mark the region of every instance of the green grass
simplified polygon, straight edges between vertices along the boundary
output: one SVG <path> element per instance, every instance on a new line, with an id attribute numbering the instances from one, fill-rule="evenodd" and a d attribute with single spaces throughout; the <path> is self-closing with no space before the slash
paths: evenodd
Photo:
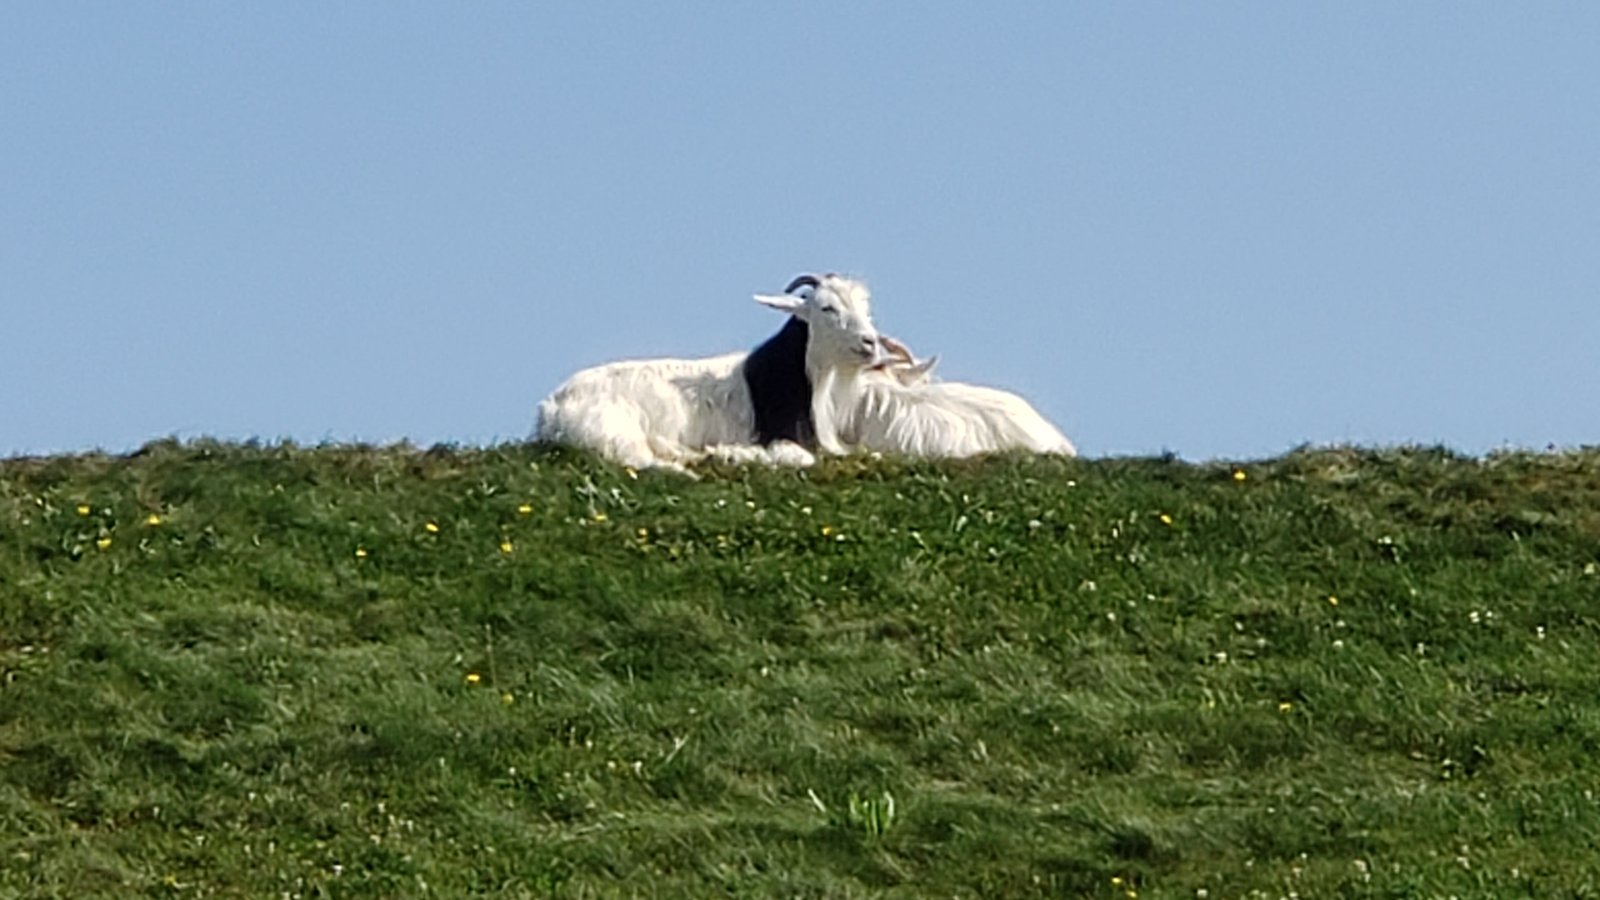
<path id="1" fill-rule="evenodd" d="M 1438 450 L 1312 450 L 1234 467 L 1161 460 L 834 461 L 810 471 L 725 470 L 693 483 L 540 447 L 445 450 L 157 443 L 125 459 L 98 455 L 0 461 L 0 897 L 757 896 L 818 897 L 1600 897 L 1600 451 L 1463 458 Z"/>

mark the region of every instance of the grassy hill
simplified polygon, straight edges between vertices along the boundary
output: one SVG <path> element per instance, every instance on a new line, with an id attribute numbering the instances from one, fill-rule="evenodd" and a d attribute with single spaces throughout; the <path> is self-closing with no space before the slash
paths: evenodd
<path id="1" fill-rule="evenodd" d="M 998 460 L 942 465 L 844 459 L 807 472 L 728 470 L 693 484 L 538 446 L 474 450 L 166 444 L 121 459 L 97 455 L 0 462 L 0 896 L 506 896 L 1597 897 L 1600 882 L 1600 451 L 1461 459 L 1444 451 L 1310 451 L 1235 467 L 1160 460 Z"/>

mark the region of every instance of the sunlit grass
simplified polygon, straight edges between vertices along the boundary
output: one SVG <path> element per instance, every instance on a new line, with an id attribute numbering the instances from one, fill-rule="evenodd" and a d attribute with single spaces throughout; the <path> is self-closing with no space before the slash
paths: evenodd
<path id="1" fill-rule="evenodd" d="M 125 459 L 97 455 L 0 462 L 0 896 L 708 896 L 1475 897 L 1600 895 L 1600 784 L 1600 452 L 1462 458 L 1437 450 L 1311 450 L 1272 460 L 1199 466 L 1161 459 L 1083 461 L 1004 459 L 939 465 L 846 458 L 805 472 L 719 469 L 700 482 L 612 467 L 566 451 L 516 446 L 476 450 L 159 443 Z"/>

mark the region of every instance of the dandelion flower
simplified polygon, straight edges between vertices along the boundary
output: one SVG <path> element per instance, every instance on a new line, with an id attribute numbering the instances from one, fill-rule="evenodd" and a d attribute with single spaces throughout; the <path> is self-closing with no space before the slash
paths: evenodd
<path id="1" fill-rule="evenodd" d="M 1165 513 L 1161 513 L 1158 518 L 1164 525 L 1171 526 L 1174 524 L 1174 518 L 1169 514 Z"/>
<path id="2" fill-rule="evenodd" d="M 481 681 L 481 675 L 476 672 L 469 672 L 465 677 L 465 682 L 469 685 L 478 685 Z"/>
<path id="3" fill-rule="evenodd" d="M 1292 711 L 1293 707 L 1292 703 L 1288 701 L 1283 701 L 1278 704 L 1278 712 L 1287 714 Z"/>
<path id="4" fill-rule="evenodd" d="M 357 559 L 365 559 L 368 555 L 368 551 L 362 547 L 357 547 L 354 554 Z"/>
<path id="5" fill-rule="evenodd" d="M 608 515 L 603 511 L 596 510 L 592 516 L 593 520 L 598 523 L 603 523 L 608 521 Z"/>
<path id="6" fill-rule="evenodd" d="M 90 506 L 86 504 L 79 504 L 76 508 L 77 515 L 81 517 L 86 517 L 90 515 L 92 510 Z"/>
<path id="7" fill-rule="evenodd" d="M 828 525 L 823 525 L 820 530 L 822 536 L 827 537 L 832 536 L 835 532 L 834 526 Z"/>
<path id="8" fill-rule="evenodd" d="M 503 554 L 511 554 L 514 548 L 512 540 L 506 539 L 500 543 L 499 548 Z"/>
<path id="9" fill-rule="evenodd" d="M 424 524 L 424 530 L 430 534 L 438 534 L 440 531 L 440 526 L 435 522 L 429 521 Z"/>
<path id="10" fill-rule="evenodd" d="M 158 514 L 152 513 L 146 518 L 146 525 L 152 527 L 160 525 L 162 523 L 162 519 Z"/>
<path id="11" fill-rule="evenodd" d="M 112 544 L 112 538 L 108 536 L 100 537 L 96 542 L 97 549 L 104 550 L 109 549 Z"/>
<path id="12" fill-rule="evenodd" d="M 1247 473 L 1242 469 L 1235 469 L 1232 475 L 1233 480 L 1237 482 L 1242 482 L 1247 480 Z"/>
<path id="13" fill-rule="evenodd" d="M 1333 606 L 1339 606 L 1339 599 L 1336 595 L 1331 595 L 1327 598 L 1329 604 Z"/>
<path id="14" fill-rule="evenodd" d="M 503 705 L 511 705 L 516 701 L 514 696 L 511 692 L 507 691 L 501 694 L 501 701 Z"/>
<path id="15" fill-rule="evenodd" d="M 532 505 L 528 503 L 520 504 L 517 509 L 518 514 L 524 516 L 530 515 L 533 511 Z"/>

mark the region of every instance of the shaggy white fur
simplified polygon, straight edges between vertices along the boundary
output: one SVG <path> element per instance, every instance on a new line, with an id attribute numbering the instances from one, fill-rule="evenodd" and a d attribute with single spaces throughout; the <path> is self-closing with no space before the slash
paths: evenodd
<path id="1" fill-rule="evenodd" d="M 663 359 L 622 361 L 585 369 L 573 375 L 538 405 L 535 438 L 587 448 L 615 462 L 638 468 L 662 468 L 690 475 L 687 465 L 705 458 L 784 465 L 808 465 L 815 461 L 811 449 L 783 439 L 762 447 L 757 442 L 757 401 L 745 376 L 746 353 L 735 353 L 700 359 Z M 804 339 L 804 379 L 799 372 L 791 373 L 797 389 L 810 388 L 809 412 L 818 448 L 829 453 L 847 452 L 838 436 L 840 386 L 853 383 L 855 373 L 884 361 L 884 349 L 870 315 L 870 292 L 856 279 L 832 274 L 797 278 L 783 295 L 758 295 L 756 300 L 805 322 Z"/>

